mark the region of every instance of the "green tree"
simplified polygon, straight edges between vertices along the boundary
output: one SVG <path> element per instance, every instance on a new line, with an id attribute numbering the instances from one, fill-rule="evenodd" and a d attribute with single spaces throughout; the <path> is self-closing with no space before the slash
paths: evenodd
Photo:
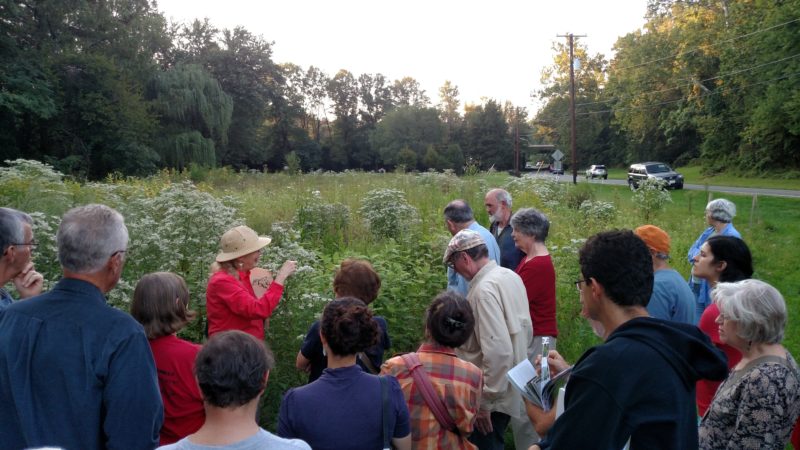
<path id="1" fill-rule="evenodd" d="M 216 148 L 224 149 L 227 144 L 233 109 L 232 99 L 222 89 L 216 79 L 197 64 L 179 64 L 165 71 L 157 73 L 150 86 L 150 95 L 153 99 L 153 106 L 159 114 L 166 138 L 162 141 L 164 145 L 159 149 L 167 165 L 181 169 L 191 163 L 212 167 L 216 164 Z M 180 145 L 188 145 L 184 149 Z"/>
<path id="2" fill-rule="evenodd" d="M 458 87 L 454 85 L 448 79 L 439 89 L 439 96 L 440 102 L 437 106 L 440 113 L 440 117 L 445 127 L 445 142 L 458 141 L 460 134 L 460 130 L 462 123 L 462 117 L 459 110 L 460 106 L 459 93 Z"/>
<path id="3" fill-rule="evenodd" d="M 406 164 L 407 169 L 415 169 L 417 163 L 423 161 L 429 145 L 435 145 L 441 142 L 443 134 L 443 128 L 436 109 L 430 108 L 421 108 L 410 106 L 396 108 L 388 113 L 375 129 L 370 138 L 371 145 L 379 154 L 383 164 L 391 167 L 400 164 Z M 410 149 L 415 153 L 414 166 L 409 166 L 407 161 L 398 161 L 400 151 L 406 148 Z"/>
<path id="4" fill-rule="evenodd" d="M 497 169 L 507 169 L 513 167 L 513 144 L 510 138 L 508 125 L 503 114 L 502 108 L 495 100 L 490 99 L 482 105 L 469 106 L 465 114 L 463 147 L 466 158 L 472 158 L 480 163 L 480 168 L 487 169 L 493 166 Z"/>
<path id="5" fill-rule="evenodd" d="M 423 89 L 421 89 L 418 81 L 411 77 L 405 77 L 399 80 L 395 80 L 391 88 L 393 104 L 397 106 L 412 106 L 420 108 L 426 107 L 430 105 L 430 100 Z"/>

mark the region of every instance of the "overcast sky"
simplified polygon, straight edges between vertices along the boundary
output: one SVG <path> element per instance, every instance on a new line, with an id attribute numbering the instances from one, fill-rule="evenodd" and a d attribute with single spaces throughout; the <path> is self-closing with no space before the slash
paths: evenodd
<path id="1" fill-rule="evenodd" d="M 280 0 L 158 0 L 159 9 L 172 21 L 186 21 L 207 17 L 217 28 L 230 28 L 240 25 L 274 43 L 273 60 L 278 63 L 291 62 L 305 68 L 313 64 L 332 76 L 340 69 L 348 70 L 357 76 L 363 73 L 382 73 L 392 81 L 408 75 L 418 80 L 434 104 L 438 103 L 438 89 L 447 79 L 459 87 L 461 102 L 478 103 L 483 96 L 502 102 L 508 100 L 533 112 L 536 108 L 530 94 L 539 87 L 541 70 L 553 61 L 552 44 L 564 34 L 587 35 L 583 40 L 592 54 L 601 53 L 609 57 L 616 39 L 643 26 L 647 0 L 528 0 L 490 1 L 418 0 L 389 1 L 373 0 Z"/>

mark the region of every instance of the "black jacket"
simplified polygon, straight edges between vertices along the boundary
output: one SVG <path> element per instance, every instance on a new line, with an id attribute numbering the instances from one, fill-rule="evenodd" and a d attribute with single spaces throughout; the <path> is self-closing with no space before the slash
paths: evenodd
<path id="1" fill-rule="evenodd" d="M 646 317 L 633 319 L 618 327 L 602 345 L 589 349 L 576 363 L 566 387 L 565 410 L 540 445 L 545 449 L 598 449 L 621 450 L 630 437 L 631 449 L 696 449 L 698 445 L 697 419 L 695 403 L 695 384 L 698 379 L 723 380 L 727 375 L 727 362 L 724 354 L 713 346 L 708 338 L 696 326 Z"/>

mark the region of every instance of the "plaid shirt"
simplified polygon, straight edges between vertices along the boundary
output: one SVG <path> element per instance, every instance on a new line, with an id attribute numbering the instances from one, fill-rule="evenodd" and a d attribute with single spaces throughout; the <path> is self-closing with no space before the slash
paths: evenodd
<path id="1" fill-rule="evenodd" d="M 382 365 L 382 374 L 394 376 L 398 381 L 408 404 L 412 431 L 412 449 L 473 449 L 477 448 L 465 439 L 472 431 L 479 405 L 483 384 L 483 373 L 477 366 L 458 358 L 452 348 L 430 343 L 424 343 L 418 349 L 419 358 L 436 392 L 444 402 L 459 431 L 460 436 L 442 428 L 426 403 L 421 393 L 414 384 L 413 376 L 400 356 L 389 359 Z"/>

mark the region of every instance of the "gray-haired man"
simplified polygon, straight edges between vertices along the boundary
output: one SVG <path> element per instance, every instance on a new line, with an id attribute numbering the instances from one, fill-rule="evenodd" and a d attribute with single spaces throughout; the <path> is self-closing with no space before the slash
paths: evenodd
<path id="1" fill-rule="evenodd" d="M 455 234 L 449 243 L 442 261 L 470 282 L 467 298 L 475 316 L 474 334 L 456 351 L 459 357 L 480 367 L 485 375 L 480 409 L 470 441 L 482 449 L 504 449 L 504 433 L 512 418 L 517 419 L 524 416 L 521 394 L 507 380 L 506 373 L 519 362 L 532 356 L 533 348 L 533 331 L 525 288 L 521 279 L 515 272 L 500 266 L 490 258 L 486 243 L 478 232 L 466 229 Z M 525 420 L 532 434 L 532 424 Z"/>
<path id="2" fill-rule="evenodd" d="M 106 205 L 88 205 L 70 210 L 64 216 L 57 233 L 58 255 L 64 277 L 49 292 L 10 306 L 0 314 L 0 380 L 0 438 L 3 448 L 22 448 L 48 446 L 89 450 L 110 448 L 151 450 L 156 447 L 163 418 L 162 404 L 152 354 L 142 328 L 131 316 L 106 304 L 105 294 L 117 284 L 123 269 L 128 241 L 128 233 L 121 215 Z"/>
<path id="3" fill-rule="evenodd" d="M 21 298 L 28 298 L 37 295 L 42 291 L 43 283 L 43 276 L 35 270 L 32 261 L 32 253 L 36 243 L 34 239 L 32 228 L 32 220 L 29 215 L 15 209 L 2 207 L 0 211 L 0 269 L 0 310 L 4 309 L 13 303 L 13 297 L 2 287 L 11 281 Z"/>

